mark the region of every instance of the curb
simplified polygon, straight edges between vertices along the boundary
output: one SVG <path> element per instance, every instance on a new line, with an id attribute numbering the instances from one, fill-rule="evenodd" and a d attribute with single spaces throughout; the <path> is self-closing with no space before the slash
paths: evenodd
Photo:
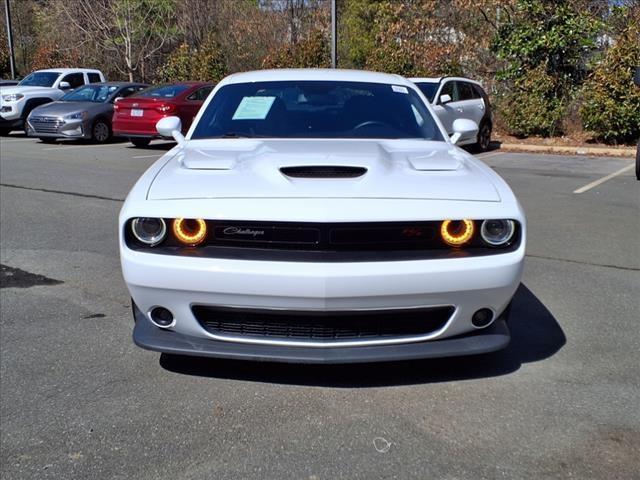
<path id="1" fill-rule="evenodd" d="M 636 155 L 636 149 L 632 148 L 608 148 L 604 147 L 564 146 L 538 145 L 502 143 L 498 150 L 520 152 L 538 152 L 553 153 L 575 155 L 590 155 L 601 156 L 624 157 L 634 158 Z"/>

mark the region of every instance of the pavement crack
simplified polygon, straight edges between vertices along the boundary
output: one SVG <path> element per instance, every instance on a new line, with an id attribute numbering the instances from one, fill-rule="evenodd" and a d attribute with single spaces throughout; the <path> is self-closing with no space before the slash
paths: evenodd
<path id="1" fill-rule="evenodd" d="M 603 264 L 573 260 L 546 256 L 540 255 L 526 254 L 526 257 L 536 258 L 541 259 L 558 261 L 577 264 L 584 265 L 600 267 L 609 268 L 620 270 L 631 271 L 640 271 L 640 268 L 634 267 L 628 267 L 616 265 L 607 264 Z"/>
<path id="2" fill-rule="evenodd" d="M 49 193 L 68 195 L 72 196 L 97 199 L 118 202 L 123 202 L 124 199 L 113 198 L 104 196 L 65 191 L 41 188 L 30 187 L 11 184 L 0 183 L 0 186 L 19 189 Z"/>

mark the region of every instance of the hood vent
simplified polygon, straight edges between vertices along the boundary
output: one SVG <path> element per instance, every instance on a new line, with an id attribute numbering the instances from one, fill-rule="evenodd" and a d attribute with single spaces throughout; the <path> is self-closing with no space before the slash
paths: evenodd
<path id="1" fill-rule="evenodd" d="M 349 166 L 341 166 L 327 165 L 325 166 L 297 166 L 280 168 L 280 170 L 285 176 L 296 178 L 355 178 L 364 175 L 367 171 L 367 169 L 363 167 Z"/>

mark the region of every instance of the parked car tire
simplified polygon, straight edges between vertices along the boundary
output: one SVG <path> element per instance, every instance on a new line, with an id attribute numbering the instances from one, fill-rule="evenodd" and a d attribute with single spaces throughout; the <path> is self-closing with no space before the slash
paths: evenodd
<path id="1" fill-rule="evenodd" d="M 638 142 L 638 148 L 636 148 L 636 179 L 640 180 L 640 142 Z"/>
<path id="2" fill-rule="evenodd" d="M 112 131 L 111 127 L 107 121 L 99 119 L 94 122 L 92 129 L 92 140 L 97 143 L 106 143 L 111 139 L 112 135 Z"/>
<path id="3" fill-rule="evenodd" d="M 476 145 L 474 145 L 475 149 L 481 152 L 487 151 L 490 147 L 491 139 L 492 127 L 490 123 L 485 121 L 480 124 Z"/>
<path id="4" fill-rule="evenodd" d="M 150 139 L 144 138 L 129 138 L 130 142 L 137 148 L 142 148 L 147 147 L 150 143 Z"/>
<path id="5" fill-rule="evenodd" d="M 57 140 L 56 138 L 48 137 L 39 137 L 39 139 L 42 143 L 49 144 L 53 144 L 57 142 Z"/>

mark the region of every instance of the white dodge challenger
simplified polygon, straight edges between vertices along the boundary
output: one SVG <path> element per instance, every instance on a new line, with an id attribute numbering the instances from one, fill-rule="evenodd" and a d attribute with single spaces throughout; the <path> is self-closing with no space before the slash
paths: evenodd
<path id="1" fill-rule="evenodd" d="M 133 301 L 134 342 L 142 348 L 173 354 L 304 363 L 367 362 L 479 354 L 504 348 L 510 339 L 507 321 L 510 302 L 520 282 L 525 251 L 525 219 L 521 206 L 507 184 L 494 171 L 454 145 L 476 135 L 478 126 L 471 120 L 456 120 L 450 139 L 416 85 L 399 76 L 371 72 L 311 69 L 259 71 L 231 75 L 219 83 L 202 107 L 184 138 L 178 117 L 168 117 L 157 123 L 159 134 L 174 137 L 178 144 L 147 170 L 132 188 L 120 213 L 119 232 L 122 272 Z"/>

